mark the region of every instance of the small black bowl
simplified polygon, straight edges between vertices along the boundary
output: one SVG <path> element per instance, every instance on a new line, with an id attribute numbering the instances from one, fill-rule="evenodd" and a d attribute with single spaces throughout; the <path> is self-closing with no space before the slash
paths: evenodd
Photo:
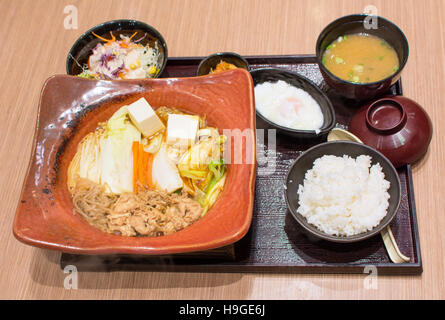
<path id="1" fill-rule="evenodd" d="M 399 80 L 401 73 L 407 62 L 409 54 L 409 47 L 408 42 L 404 34 L 395 24 L 384 18 L 376 16 L 377 22 L 377 29 L 367 29 L 365 26 L 366 22 L 365 19 L 370 16 L 363 14 L 355 14 L 342 17 L 332 22 L 323 29 L 318 38 L 316 44 L 316 55 L 318 64 L 323 77 L 328 85 L 332 88 L 340 95 L 352 99 L 357 99 L 362 100 L 374 98 L 386 92 L 395 83 Z M 399 69 L 390 76 L 379 81 L 367 83 L 354 83 L 341 79 L 330 72 L 322 63 L 322 57 L 328 45 L 341 36 L 359 33 L 367 34 L 376 36 L 384 40 L 394 48 L 399 58 Z"/>
<path id="2" fill-rule="evenodd" d="M 401 198 L 401 184 L 396 170 L 389 160 L 382 154 L 376 150 L 363 144 L 350 141 L 332 141 L 317 145 L 309 149 L 299 156 L 290 168 L 286 180 L 286 188 L 285 195 L 288 208 L 292 215 L 307 233 L 321 239 L 334 242 L 343 243 L 351 243 L 367 239 L 377 234 L 385 228 L 393 219 L 399 207 Z M 297 212 L 299 198 L 298 195 L 298 186 L 303 183 L 307 171 L 312 169 L 314 161 L 325 155 L 332 155 L 341 157 L 345 154 L 355 158 L 361 155 L 370 155 L 372 165 L 379 163 L 386 178 L 390 183 L 390 187 L 388 191 L 390 195 L 389 204 L 387 214 L 376 227 L 369 231 L 352 236 L 335 236 L 324 233 L 313 225 L 309 224 L 305 218 Z"/>
<path id="3" fill-rule="evenodd" d="M 210 73 L 211 69 L 213 69 L 222 61 L 232 64 L 239 68 L 243 68 L 249 71 L 249 65 L 246 59 L 238 54 L 231 52 L 223 52 L 219 53 L 216 53 L 209 56 L 202 60 L 198 66 L 197 71 L 197 76 L 206 75 Z"/>
<path id="4" fill-rule="evenodd" d="M 82 68 L 88 64 L 88 57 L 92 54 L 92 50 L 96 45 L 102 41 L 93 35 L 93 32 L 98 35 L 106 38 L 110 38 L 110 30 L 117 39 L 120 39 L 120 35 L 130 36 L 137 31 L 137 33 L 132 39 L 136 41 L 141 38 L 139 44 L 154 46 L 156 41 L 159 49 L 159 56 L 158 63 L 160 67 L 158 73 L 154 76 L 155 78 L 160 77 L 165 67 L 168 56 L 168 52 L 166 43 L 163 37 L 156 29 L 149 25 L 139 21 L 122 19 L 120 20 L 115 20 L 103 23 L 92 28 L 87 31 L 80 36 L 69 51 L 66 62 L 66 72 L 70 75 L 77 75 L 82 72 Z"/>
<path id="5" fill-rule="evenodd" d="M 264 116 L 257 110 L 256 114 L 260 121 L 257 121 L 258 126 L 266 128 L 275 128 L 278 132 L 300 139 L 320 139 L 326 136 L 336 123 L 334 109 L 330 100 L 317 85 L 305 77 L 293 72 L 282 69 L 274 68 L 265 68 L 251 71 L 252 79 L 253 77 L 254 86 L 266 82 L 276 82 L 280 80 L 284 81 L 295 87 L 302 89 L 311 95 L 320 106 L 324 119 L 323 124 L 318 133 L 314 130 L 300 130 L 282 126 L 275 123 Z"/>

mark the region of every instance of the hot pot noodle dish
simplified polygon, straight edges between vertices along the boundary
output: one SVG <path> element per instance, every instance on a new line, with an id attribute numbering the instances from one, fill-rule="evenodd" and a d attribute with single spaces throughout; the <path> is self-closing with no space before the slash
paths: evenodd
<path id="1" fill-rule="evenodd" d="M 104 232 L 125 236 L 159 236 L 171 234 L 193 224 L 207 213 L 223 190 L 226 176 L 226 166 L 223 159 L 223 150 L 226 137 L 220 134 L 216 128 L 207 126 L 206 119 L 197 115 L 186 114 L 174 108 L 163 107 L 153 110 L 146 99 L 142 98 L 137 101 L 121 108 L 107 121 L 99 124 L 95 131 L 86 135 L 79 144 L 77 151 L 68 168 L 68 187 L 72 197 L 75 214 L 81 215 L 88 223 Z"/>

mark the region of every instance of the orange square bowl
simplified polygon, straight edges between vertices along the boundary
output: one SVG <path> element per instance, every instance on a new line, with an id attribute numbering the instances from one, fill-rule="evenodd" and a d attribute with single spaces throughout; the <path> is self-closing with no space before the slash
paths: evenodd
<path id="1" fill-rule="evenodd" d="M 26 244 L 70 253 L 85 254 L 170 254 L 206 250 L 231 244 L 242 238 L 248 231 L 252 218 L 256 163 L 255 109 L 252 78 L 246 70 L 238 69 L 201 77 L 105 81 L 90 80 L 66 75 L 56 75 L 46 81 L 41 93 L 32 154 L 13 225 L 14 236 Z M 105 233 L 87 223 L 81 216 L 73 213 L 72 199 L 67 187 L 67 168 L 76 151 L 78 142 L 88 133 L 94 130 L 99 122 L 105 121 L 121 106 L 131 103 L 144 96 L 153 107 L 170 106 L 194 114 L 205 115 L 210 126 L 216 127 L 222 132 L 242 132 L 241 146 L 235 136 L 229 137 L 231 154 L 227 168 L 225 188 L 214 205 L 205 216 L 190 226 L 173 234 L 159 237 L 127 237 Z M 242 152 L 242 161 L 232 161 L 237 152 Z"/>

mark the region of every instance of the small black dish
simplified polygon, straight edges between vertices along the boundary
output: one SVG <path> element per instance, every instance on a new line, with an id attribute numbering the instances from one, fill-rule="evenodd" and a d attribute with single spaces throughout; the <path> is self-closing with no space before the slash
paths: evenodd
<path id="1" fill-rule="evenodd" d="M 370 99 L 379 96 L 388 91 L 390 87 L 398 81 L 407 62 L 409 54 L 409 47 L 408 42 L 404 34 L 395 24 L 384 18 L 376 16 L 377 29 L 367 28 L 366 19 L 371 16 L 364 14 L 355 14 L 342 17 L 333 21 L 323 29 L 318 38 L 316 44 L 316 55 L 318 64 L 323 77 L 328 85 L 332 88 L 340 95 L 352 99 L 357 99 L 361 100 Z M 399 69 L 390 76 L 379 81 L 367 83 L 354 83 L 341 79 L 330 72 L 322 63 L 322 58 L 327 46 L 341 36 L 359 33 L 367 34 L 376 36 L 388 42 L 395 50 L 399 59 Z"/>
<path id="2" fill-rule="evenodd" d="M 290 168 L 285 181 L 286 186 L 285 195 L 287 205 L 292 215 L 307 233 L 320 239 L 341 243 L 351 243 L 367 239 L 377 234 L 385 228 L 392 221 L 396 214 L 400 204 L 401 196 L 401 186 L 399 177 L 396 170 L 389 160 L 382 154 L 376 150 L 363 144 L 350 141 L 330 141 L 315 146 L 307 150 L 299 156 Z M 355 158 L 361 155 L 367 155 L 371 156 L 371 164 L 380 163 L 386 180 L 390 181 L 390 187 L 388 191 L 390 195 L 389 204 L 387 214 L 376 227 L 369 231 L 352 236 L 344 237 L 330 235 L 323 232 L 314 226 L 308 223 L 306 219 L 297 212 L 299 198 L 298 195 L 298 186 L 303 183 L 307 171 L 312 169 L 314 161 L 325 155 L 332 155 L 341 157 L 345 154 Z"/>
<path id="3" fill-rule="evenodd" d="M 249 65 L 246 59 L 238 54 L 231 52 L 223 52 L 219 53 L 216 53 L 209 56 L 202 60 L 198 66 L 197 71 L 197 76 L 207 75 L 213 69 L 222 61 L 235 65 L 236 67 L 245 69 L 249 71 Z"/>
<path id="4" fill-rule="evenodd" d="M 311 95 L 320 106 L 324 119 L 323 125 L 317 133 L 315 130 L 300 130 L 282 126 L 275 123 L 265 117 L 257 110 L 256 114 L 259 119 L 258 123 L 267 128 L 275 128 L 278 132 L 300 139 L 319 139 L 324 138 L 334 126 L 336 122 L 334 109 L 330 100 L 317 85 L 305 77 L 293 72 L 282 69 L 274 68 L 265 68 L 251 71 L 252 79 L 253 77 L 254 86 L 266 82 L 276 82 L 280 80 L 284 81 L 295 87 L 302 89 Z"/>
<path id="5" fill-rule="evenodd" d="M 154 77 L 157 78 L 161 76 L 166 64 L 168 56 L 168 52 L 166 43 L 163 37 L 156 29 L 149 25 L 140 21 L 123 19 L 105 22 L 90 29 L 80 36 L 69 51 L 66 62 L 66 72 L 70 75 L 77 75 L 82 72 L 82 68 L 88 64 L 88 59 L 92 52 L 92 50 L 96 45 L 102 41 L 92 34 L 94 33 L 105 38 L 110 38 L 110 30 L 117 39 L 120 39 L 120 35 L 130 36 L 137 31 L 137 34 L 132 38 L 136 41 L 140 39 L 140 44 L 154 46 L 157 41 L 157 43 L 160 53 L 158 62 L 160 69 Z"/>

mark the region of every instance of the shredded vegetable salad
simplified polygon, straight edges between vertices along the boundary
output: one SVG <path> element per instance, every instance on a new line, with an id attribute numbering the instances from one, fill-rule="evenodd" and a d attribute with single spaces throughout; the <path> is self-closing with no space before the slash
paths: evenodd
<path id="1" fill-rule="evenodd" d="M 131 37 L 121 35 L 118 41 L 110 30 L 111 39 L 107 39 L 98 35 L 93 32 L 95 36 L 105 43 L 99 43 L 92 50 L 92 55 L 89 57 L 88 64 L 78 76 L 93 79 L 105 79 L 109 80 L 118 79 L 130 79 L 151 78 L 158 74 L 160 66 L 158 65 L 159 50 L 156 42 L 155 47 L 150 47 L 148 43 L 146 46 L 139 43 L 143 38 L 135 41 L 132 40 L 137 33 L 136 31 Z"/>

